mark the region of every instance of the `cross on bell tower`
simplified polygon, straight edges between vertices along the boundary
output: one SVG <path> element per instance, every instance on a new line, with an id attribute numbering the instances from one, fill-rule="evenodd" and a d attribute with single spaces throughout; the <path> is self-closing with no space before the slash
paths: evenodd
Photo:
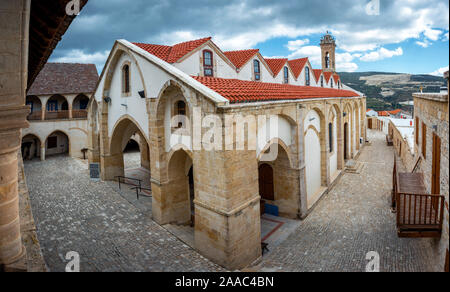
<path id="1" fill-rule="evenodd" d="M 323 36 L 320 43 L 322 55 L 322 70 L 326 72 L 335 72 L 336 70 L 335 57 L 335 53 L 336 45 L 335 38 L 327 31 L 326 35 Z"/>

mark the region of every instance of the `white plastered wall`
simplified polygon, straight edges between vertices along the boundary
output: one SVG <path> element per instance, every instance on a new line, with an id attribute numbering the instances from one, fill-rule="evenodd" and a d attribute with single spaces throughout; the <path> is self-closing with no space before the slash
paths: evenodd
<path id="1" fill-rule="evenodd" d="M 307 199 L 307 204 L 309 209 L 316 201 L 319 197 L 317 194 L 321 188 L 321 149 L 320 138 L 314 130 L 309 127 L 312 126 L 320 133 L 321 129 L 320 124 L 320 116 L 315 110 L 311 110 L 307 115 L 305 119 L 304 126 L 304 131 L 306 132 L 305 139 L 305 155 L 306 177 Z"/>

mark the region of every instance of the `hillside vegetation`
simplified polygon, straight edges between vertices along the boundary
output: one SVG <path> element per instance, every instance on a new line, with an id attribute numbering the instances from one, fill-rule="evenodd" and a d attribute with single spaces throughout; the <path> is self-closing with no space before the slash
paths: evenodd
<path id="1" fill-rule="evenodd" d="M 445 85 L 444 78 L 430 75 L 418 75 L 378 72 L 356 72 L 350 73 L 344 72 L 339 74 L 343 83 L 363 93 L 367 96 L 367 107 L 378 111 L 385 110 L 390 110 L 400 108 L 407 110 L 411 110 L 410 106 L 399 104 L 412 100 L 412 93 L 419 92 L 421 86 L 424 92 L 439 92 L 441 86 Z"/>

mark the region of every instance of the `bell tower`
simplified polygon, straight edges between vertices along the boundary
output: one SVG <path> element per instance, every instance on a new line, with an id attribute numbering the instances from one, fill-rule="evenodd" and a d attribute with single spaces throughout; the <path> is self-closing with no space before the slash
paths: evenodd
<path id="1" fill-rule="evenodd" d="M 322 37 L 320 42 L 322 59 L 322 70 L 325 72 L 336 72 L 335 55 L 336 44 L 335 39 L 327 30 L 327 34 Z"/>

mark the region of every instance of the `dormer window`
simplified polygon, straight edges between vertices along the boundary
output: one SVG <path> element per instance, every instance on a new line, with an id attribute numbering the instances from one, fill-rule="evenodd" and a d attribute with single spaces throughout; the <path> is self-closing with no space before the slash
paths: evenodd
<path id="1" fill-rule="evenodd" d="M 309 67 L 305 67 L 305 82 L 306 86 L 310 86 L 310 71 Z"/>
<path id="2" fill-rule="evenodd" d="M 208 50 L 204 50 L 203 53 L 203 60 L 204 76 L 214 77 L 213 58 L 213 54 L 212 52 Z"/>
<path id="3" fill-rule="evenodd" d="M 284 67 L 284 82 L 285 84 L 289 84 L 289 71 L 288 67 Z"/>
<path id="4" fill-rule="evenodd" d="M 321 87 L 324 87 L 324 78 L 322 75 L 320 79 L 321 85 Z"/>
<path id="5" fill-rule="evenodd" d="M 331 88 L 335 88 L 334 87 L 333 79 L 330 79 Z"/>
<path id="6" fill-rule="evenodd" d="M 128 64 L 127 64 L 123 66 L 122 71 L 123 79 L 122 92 L 125 94 L 129 94 L 130 92 L 130 68 Z"/>
<path id="7" fill-rule="evenodd" d="M 254 77 L 256 81 L 262 80 L 261 79 L 260 62 L 258 60 L 254 60 Z"/>

